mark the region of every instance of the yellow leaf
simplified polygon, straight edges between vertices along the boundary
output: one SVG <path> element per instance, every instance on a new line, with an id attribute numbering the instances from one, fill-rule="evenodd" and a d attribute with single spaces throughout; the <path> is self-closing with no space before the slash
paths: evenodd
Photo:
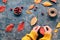
<path id="1" fill-rule="evenodd" d="M 51 5 L 53 4 L 47 1 L 42 4 L 46 7 L 49 6 L 53 6 Z"/>
<path id="2" fill-rule="evenodd" d="M 26 10 L 27 15 L 28 14 L 32 14 L 32 13 L 30 10 Z"/>
<path id="3" fill-rule="evenodd" d="M 37 23 L 37 19 L 38 18 L 34 17 L 32 18 L 30 24 L 31 22 L 31 26 L 36 24 Z"/>
<path id="4" fill-rule="evenodd" d="M 59 22 L 56 27 L 56 28 L 60 28 L 60 22 Z"/>
<path id="5" fill-rule="evenodd" d="M 30 9 L 30 10 L 34 8 L 34 4 L 33 4 L 31 5 L 30 5 L 28 9 Z"/>
<path id="6" fill-rule="evenodd" d="M 58 29 L 55 29 L 54 32 L 57 33 L 58 31 Z"/>
<path id="7" fill-rule="evenodd" d="M 34 0 L 35 5 L 36 4 L 38 4 L 42 1 L 40 0 Z"/>

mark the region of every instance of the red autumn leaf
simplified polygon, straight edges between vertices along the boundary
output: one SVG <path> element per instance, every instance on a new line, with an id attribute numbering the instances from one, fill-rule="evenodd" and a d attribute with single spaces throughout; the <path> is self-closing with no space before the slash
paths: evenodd
<path id="1" fill-rule="evenodd" d="M 18 24 L 17 32 L 18 30 L 18 32 L 24 29 L 24 22 L 22 22 Z"/>
<path id="2" fill-rule="evenodd" d="M 43 27 L 40 27 L 40 32 L 43 36 L 45 32 L 45 31 Z"/>
<path id="3" fill-rule="evenodd" d="M 3 3 L 7 3 L 7 0 L 2 0 Z"/>
<path id="4" fill-rule="evenodd" d="M 14 26 L 14 24 L 10 24 L 6 27 L 5 31 L 7 32 L 11 32 Z"/>
<path id="5" fill-rule="evenodd" d="M 6 7 L 4 6 L 0 6 L 0 12 L 4 12 Z"/>

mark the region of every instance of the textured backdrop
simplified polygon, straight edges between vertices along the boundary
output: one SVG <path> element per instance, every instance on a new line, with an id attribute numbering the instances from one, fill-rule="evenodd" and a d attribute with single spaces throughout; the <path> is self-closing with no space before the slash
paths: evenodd
<path id="1" fill-rule="evenodd" d="M 33 14 L 28 15 L 30 14 L 26 14 L 26 11 L 28 7 L 32 4 L 33 4 L 33 0 L 8 0 L 7 4 L 3 4 L 2 1 L 3 0 L 0 0 L 0 5 L 5 5 L 6 7 L 6 8 L 5 12 L 1 13 L 0 14 L 0 40 L 21 40 L 21 38 L 25 35 L 27 34 L 25 33 L 29 33 L 33 27 L 31 26 L 30 25 L 30 21 L 33 16 L 36 16 L 38 19 L 38 21 L 36 25 L 40 25 L 40 26 L 44 25 L 48 25 L 54 30 L 56 26 L 56 25 L 60 20 L 60 0 L 57 1 L 57 4 L 52 3 L 54 4 L 54 5 L 50 7 L 44 7 L 43 5 L 39 4 L 35 5 L 38 7 L 37 11 L 33 12 L 35 11 L 31 10 Z M 58 14 L 56 18 L 52 19 L 47 16 L 47 9 L 51 8 L 52 7 L 53 7 L 57 9 L 58 10 Z M 13 11 L 10 11 L 10 8 L 14 8 L 13 9 L 18 6 L 20 7 L 21 6 L 25 7 L 24 8 L 21 15 L 19 17 L 15 16 Z M 22 32 L 17 32 L 16 29 L 19 22 L 22 22 L 20 21 L 25 21 L 25 25 L 24 30 L 20 31 Z M 5 27 L 9 24 L 11 23 L 14 23 L 15 25 L 13 31 L 8 33 L 6 32 L 5 31 Z M 56 36 L 57 36 L 56 39 L 54 38 L 52 39 L 57 40 L 60 40 L 60 32 L 58 32 Z M 44 16 L 41 15 L 41 12 L 45 13 L 44 14 Z M 47 0 L 43 0 L 41 3 L 45 1 L 49 1 Z"/>

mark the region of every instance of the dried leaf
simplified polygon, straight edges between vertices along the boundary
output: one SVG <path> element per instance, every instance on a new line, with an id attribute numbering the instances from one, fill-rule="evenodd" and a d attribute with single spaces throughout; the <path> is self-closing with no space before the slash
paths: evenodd
<path id="1" fill-rule="evenodd" d="M 45 7 L 52 6 L 52 5 L 53 4 L 48 1 L 44 2 L 43 4 Z"/>
<path id="2" fill-rule="evenodd" d="M 32 13 L 30 10 L 26 10 L 27 15 L 28 14 L 32 14 Z"/>
<path id="3" fill-rule="evenodd" d="M 31 20 L 30 24 L 33 25 L 35 25 L 37 22 L 37 18 L 35 17 L 34 16 Z"/>
<path id="4" fill-rule="evenodd" d="M 59 22 L 56 27 L 56 28 L 60 28 L 60 22 Z"/>
<path id="5" fill-rule="evenodd" d="M 37 4 L 41 3 L 42 0 L 34 0 L 34 3 Z"/>
<path id="6" fill-rule="evenodd" d="M 17 32 L 18 30 L 18 32 L 23 30 L 24 28 L 24 22 L 22 22 L 18 24 Z"/>
<path id="7" fill-rule="evenodd" d="M 6 27 L 5 31 L 7 32 L 11 32 L 14 26 L 14 24 L 10 24 Z"/>
<path id="8" fill-rule="evenodd" d="M 28 9 L 31 10 L 34 8 L 34 4 L 30 5 Z"/>
<path id="9" fill-rule="evenodd" d="M 2 3 L 7 3 L 7 0 L 1 0 L 4 2 Z"/>
<path id="10" fill-rule="evenodd" d="M 0 6 L 0 12 L 4 12 L 6 7 L 4 6 Z"/>
<path id="11" fill-rule="evenodd" d="M 55 29 L 54 32 L 57 33 L 58 31 L 58 29 Z"/>

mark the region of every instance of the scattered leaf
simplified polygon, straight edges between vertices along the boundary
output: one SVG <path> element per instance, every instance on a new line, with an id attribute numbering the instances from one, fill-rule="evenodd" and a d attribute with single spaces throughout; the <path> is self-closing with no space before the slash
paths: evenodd
<path id="1" fill-rule="evenodd" d="M 2 3 L 7 3 L 7 0 L 1 0 L 4 2 Z"/>
<path id="2" fill-rule="evenodd" d="M 31 26 L 36 24 L 37 22 L 37 18 L 35 17 L 34 16 L 31 20 L 30 25 L 31 23 Z"/>
<path id="3" fill-rule="evenodd" d="M 56 28 L 60 28 L 60 22 L 59 22 L 56 27 Z"/>
<path id="4" fill-rule="evenodd" d="M 34 0 L 34 3 L 37 4 L 41 3 L 42 0 Z"/>
<path id="5" fill-rule="evenodd" d="M 4 6 L 0 6 L 0 12 L 4 12 L 6 7 Z"/>
<path id="6" fill-rule="evenodd" d="M 33 3 L 32 5 L 30 5 L 28 9 L 31 10 L 35 7 Z"/>
<path id="7" fill-rule="evenodd" d="M 58 31 L 58 29 L 55 29 L 54 32 L 57 33 Z"/>
<path id="8" fill-rule="evenodd" d="M 28 14 L 32 14 L 32 13 L 30 10 L 26 10 L 27 15 Z"/>
<path id="9" fill-rule="evenodd" d="M 24 28 L 24 22 L 22 22 L 18 24 L 17 32 L 18 30 L 18 32 L 23 30 Z"/>
<path id="10" fill-rule="evenodd" d="M 14 26 L 14 24 L 10 24 L 6 27 L 5 31 L 7 32 L 11 32 Z"/>
<path id="11" fill-rule="evenodd" d="M 53 4 L 48 1 L 44 2 L 43 4 L 45 7 L 52 6 L 52 5 Z"/>

